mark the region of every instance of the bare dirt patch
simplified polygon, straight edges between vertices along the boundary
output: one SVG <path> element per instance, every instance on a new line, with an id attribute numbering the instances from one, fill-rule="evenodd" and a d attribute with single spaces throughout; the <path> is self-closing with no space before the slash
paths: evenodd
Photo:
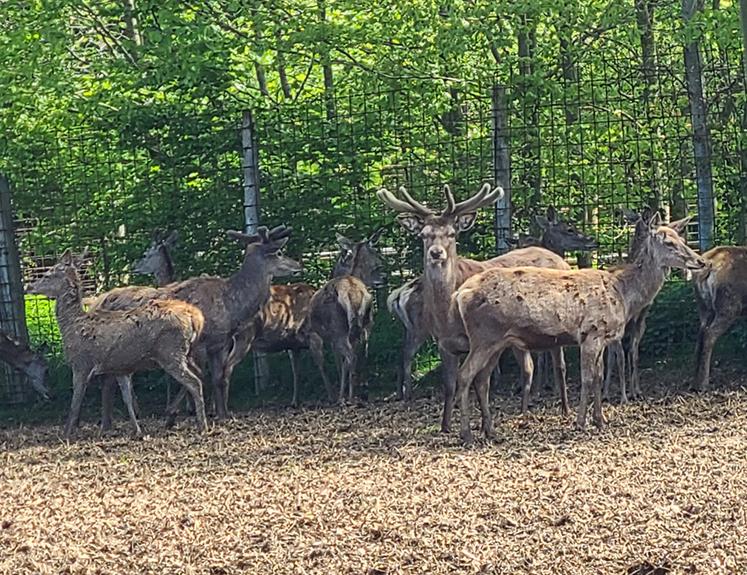
<path id="1" fill-rule="evenodd" d="M 141 441 L 130 441 L 124 421 L 113 437 L 99 438 L 92 424 L 83 428 L 76 443 L 61 443 L 57 427 L 0 431 L 0 573 L 145 573 L 172 574 L 297 573 L 381 575 L 403 573 L 655 574 L 747 572 L 747 391 L 737 390 L 705 395 L 679 395 L 623 407 L 606 407 L 611 426 L 603 432 L 576 433 L 553 405 L 524 418 L 514 412 L 519 399 L 498 399 L 496 426 L 503 442 L 463 449 L 454 435 L 444 437 L 437 432 L 438 404 L 432 400 L 330 409 L 249 412 L 201 437 L 187 420 L 175 431 L 165 432 L 157 419 L 143 422 L 153 435 Z"/>

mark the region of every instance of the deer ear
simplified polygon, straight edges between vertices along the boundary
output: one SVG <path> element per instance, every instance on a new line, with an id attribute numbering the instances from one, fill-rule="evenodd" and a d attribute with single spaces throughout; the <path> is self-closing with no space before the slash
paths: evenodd
<path id="1" fill-rule="evenodd" d="M 401 214 L 397 216 L 397 221 L 401 227 L 410 233 L 416 235 L 420 234 L 424 226 L 424 223 L 422 219 L 412 214 Z"/>
<path id="2" fill-rule="evenodd" d="M 546 217 L 549 222 L 553 223 L 557 222 L 557 213 L 553 205 L 547 207 L 546 213 Z"/>
<path id="3" fill-rule="evenodd" d="M 666 225 L 678 234 L 678 235 L 683 236 L 683 232 L 686 235 L 687 227 L 693 216 L 689 216 L 687 217 L 670 223 Z"/>
<path id="4" fill-rule="evenodd" d="M 162 240 L 162 244 L 168 247 L 173 247 L 177 243 L 179 236 L 179 231 L 173 230 L 166 238 Z"/>
<path id="5" fill-rule="evenodd" d="M 476 221 L 477 213 L 475 212 L 470 212 L 458 216 L 455 223 L 457 231 L 461 233 L 466 231 L 473 227 Z"/>
<path id="6" fill-rule="evenodd" d="M 72 250 L 68 247 L 59 258 L 59 262 L 68 265 L 73 265 L 73 257 Z"/>
<path id="7" fill-rule="evenodd" d="M 338 244 L 341 248 L 350 249 L 354 242 L 353 242 L 345 236 L 336 231 L 336 240 Z"/>
<path id="8" fill-rule="evenodd" d="M 655 229 L 662 225 L 662 220 L 660 215 L 658 211 L 653 214 L 653 215 L 648 222 L 651 229 Z"/>
<path id="9" fill-rule="evenodd" d="M 547 217 L 539 215 L 538 215 L 534 218 L 537 225 L 541 228 L 539 229 L 545 230 L 549 227 L 550 223 L 550 219 Z"/>
<path id="10" fill-rule="evenodd" d="M 377 244 L 386 228 L 384 227 L 386 226 L 381 226 L 369 237 L 367 241 L 368 241 L 369 245 L 374 246 Z"/>

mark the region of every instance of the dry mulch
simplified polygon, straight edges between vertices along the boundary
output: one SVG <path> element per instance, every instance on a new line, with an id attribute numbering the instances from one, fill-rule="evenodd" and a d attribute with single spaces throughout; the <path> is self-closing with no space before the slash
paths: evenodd
<path id="1" fill-rule="evenodd" d="M 498 398 L 496 424 L 503 441 L 464 449 L 455 435 L 438 434 L 438 402 L 422 399 L 409 406 L 394 402 L 357 407 L 249 412 L 200 436 L 188 419 L 170 432 L 157 419 L 143 422 L 152 435 L 140 441 L 129 440 L 125 421 L 112 436 L 101 438 L 92 424 L 83 427 L 75 443 L 60 442 L 58 426 L 0 431 L 0 573 L 171 574 L 297 573 L 383 575 L 402 573 L 444 574 L 463 573 L 602 574 L 746 573 L 747 561 L 747 390 L 734 390 L 702 395 L 679 394 L 625 406 L 608 406 L 605 411 L 612 424 L 604 431 L 576 432 L 555 406 L 540 407 L 527 418 L 516 413 L 518 398 Z"/>

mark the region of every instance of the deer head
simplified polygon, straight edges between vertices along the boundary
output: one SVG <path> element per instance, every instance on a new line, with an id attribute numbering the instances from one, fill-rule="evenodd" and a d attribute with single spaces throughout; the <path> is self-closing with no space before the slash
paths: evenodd
<path id="1" fill-rule="evenodd" d="M 81 256 L 75 256 L 70 249 L 66 250 L 55 265 L 47 271 L 44 275 L 31 285 L 28 291 L 29 294 L 43 295 L 52 299 L 58 298 L 72 289 L 80 289 L 80 281 L 77 269 L 81 266 L 87 255 L 88 250 L 87 248 Z"/>
<path id="2" fill-rule="evenodd" d="M 639 261 L 642 255 L 647 253 L 651 255 L 659 265 L 669 267 L 695 271 L 704 270 L 708 264 L 686 244 L 686 242 L 677 231 L 685 230 L 689 217 L 667 225 L 663 225 L 659 214 L 655 213 L 648 222 L 641 217 L 636 225 L 636 237 L 640 238 L 641 243 L 638 257 L 636 261 Z"/>
<path id="3" fill-rule="evenodd" d="M 412 234 L 421 237 L 423 241 L 426 264 L 435 267 L 442 266 L 456 259 L 456 238 L 458 234 L 470 229 L 475 223 L 477 212 L 480 208 L 491 204 L 503 197 L 504 191 L 499 186 L 492 190 L 490 184 L 485 183 L 479 192 L 467 200 L 457 203 L 448 185 L 444 186 L 446 206 L 440 214 L 413 199 L 404 187 L 399 188 L 401 199 L 385 189 L 378 190 L 377 195 L 380 200 L 399 213 L 397 220 L 402 227 Z"/>
<path id="4" fill-rule="evenodd" d="M 281 225 L 270 230 L 266 227 L 260 226 L 255 234 L 246 234 L 236 231 L 227 232 L 228 236 L 245 246 L 245 261 L 251 258 L 257 258 L 263 262 L 269 275 L 276 277 L 288 276 L 303 271 L 300 263 L 282 254 L 281 251 L 288 241 L 292 228 Z"/>
<path id="5" fill-rule="evenodd" d="M 171 266 L 171 259 L 170 252 L 176 244 L 178 237 L 178 231 L 173 231 L 164 237 L 162 230 L 155 230 L 150 246 L 146 250 L 140 260 L 134 263 L 132 269 L 134 273 L 145 275 L 157 275 L 162 270 Z"/>
<path id="6" fill-rule="evenodd" d="M 380 254 L 376 246 L 386 227 L 382 226 L 372 233 L 369 237 L 357 242 L 351 240 L 339 233 L 336 234 L 336 239 L 340 248 L 340 252 L 332 274 L 334 278 L 349 275 L 357 277 L 365 284 L 370 287 L 377 288 L 382 287 L 387 280 L 383 270 L 384 264 Z"/>
<path id="7" fill-rule="evenodd" d="M 535 221 L 543 232 L 542 241 L 542 245 L 548 249 L 562 256 L 567 251 L 586 251 L 596 249 L 598 245 L 594 238 L 585 235 L 578 230 L 572 225 L 560 219 L 554 207 L 549 205 L 546 212 L 546 216 L 535 216 Z"/>

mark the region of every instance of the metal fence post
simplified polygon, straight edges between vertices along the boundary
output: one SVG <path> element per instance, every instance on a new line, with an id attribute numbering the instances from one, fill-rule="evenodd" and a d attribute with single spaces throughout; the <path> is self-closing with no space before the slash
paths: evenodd
<path id="1" fill-rule="evenodd" d="M 16 243 L 10 187 L 6 178 L 0 173 L 0 329 L 24 342 L 28 342 L 28 335 L 25 320 L 24 292 L 22 280 L 19 254 Z M 21 375 L 16 373 L 4 364 L 0 364 L 0 385 L 5 389 L 3 394 L 7 399 L 8 403 L 19 403 L 25 399 L 25 387 Z"/>
<path id="2" fill-rule="evenodd" d="M 495 84 L 492 90 L 492 134 L 493 156 L 493 175 L 495 184 L 503 187 L 505 194 L 502 199 L 495 203 L 494 230 L 496 245 L 497 254 L 504 254 L 510 250 L 509 240 L 512 234 L 511 227 L 511 168 L 508 127 L 508 107 L 506 97 L 506 90 L 504 86 Z"/>
<path id="3" fill-rule="evenodd" d="M 260 198 L 259 185 L 258 152 L 254 132 L 254 125 L 252 113 L 248 110 L 243 113 L 241 130 L 242 140 L 242 172 L 244 199 L 244 220 L 246 233 L 255 233 L 259 224 L 259 208 Z M 265 354 L 255 351 L 253 355 L 254 363 L 254 372 L 255 394 L 259 395 L 262 390 L 266 389 L 269 379 L 269 365 Z"/>

